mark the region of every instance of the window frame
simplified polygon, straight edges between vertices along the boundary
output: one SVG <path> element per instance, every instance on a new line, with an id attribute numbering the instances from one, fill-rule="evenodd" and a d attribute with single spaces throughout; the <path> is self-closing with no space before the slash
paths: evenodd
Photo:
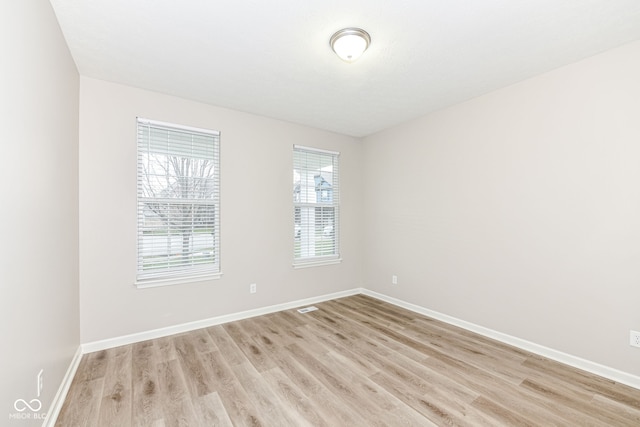
<path id="1" fill-rule="evenodd" d="M 217 279 L 222 276 L 220 257 L 220 135 L 219 131 L 164 122 L 137 117 L 136 122 L 137 135 L 136 140 L 137 155 L 136 164 L 137 173 L 136 178 L 137 197 L 136 204 L 136 274 L 135 287 L 142 288 L 162 286 Z M 167 266 L 145 271 L 144 258 L 150 256 L 150 248 L 156 243 L 145 243 L 145 230 L 147 235 L 158 231 L 165 239 L 169 252 L 159 255 Z M 185 266 L 171 261 L 176 236 L 182 236 L 184 245 L 184 232 L 175 231 L 170 224 L 174 217 L 176 210 L 185 209 L 183 214 L 178 213 L 177 228 L 190 227 L 188 243 L 190 250 L 181 252 L 179 256 L 186 257 Z M 202 176 L 192 175 L 179 175 L 175 168 L 171 174 L 169 157 L 196 162 L 211 169 L 207 172 L 202 171 Z M 157 194 L 151 196 L 151 177 L 155 177 L 158 182 L 165 176 L 168 186 L 161 191 L 168 191 L 170 182 L 179 182 L 181 178 L 189 183 L 186 189 L 174 190 L 180 195 L 172 194 L 161 197 Z M 149 204 L 166 205 L 167 215 L 164 225 L 156 225 L 157 229 L 145 224 L 145 214 L 148 219 Z M 211 234 L 211 238 L 205 237 L 209 252 L 196 253 L 194 236 L 198 228 L 197 221 L 202 221 L 198 227 L 203 234 Z M 167 163 L 164 168 L 164 174 L 151 173 L 152 156 L 166 156 Z M 153 138 L 152 129 L 160 133 L 167 131 L 167 140 Z M 191 139 L 190 143 L 171 138 L 171 132 Z M 197 189 L 196 181 L 201 186 L 206 186 L 206 190 Z M 166 235 L 157 230 L 166 228 Z M 198 209 L 202 210 L 201 217 L 197 216 Z M 143 135 L 146 128 L 148 134 L 145 139 Z M 154 164 L 162 169 L 159 161 Z M 212 146 L 207 146 L 210 138 Z M 208 263 L 208 256 L 213 260 Z M 180 151 L 188 154 L 180 155 Z M 190 223 L 184 219 L 191 219 Z"/>
<path id="2" fill-rule="evenodd" d="M 336 264 L 342 262 L 340 247 L 340 237 L 341 233 L 340 220 L 340 156 L 339 152 L 299 145 L 293 145 L 293 235 L 293 267 L 297 269 L 325 265 Z M 303 256 L 303 239 L 302 232 L 305 228 L 302 223 L 302 208 L 314 208 L 313 214 L 308 213 L 313 219 L 307 221 L 307 234 L 310 228 L 309 221 L 314 221 L 314 236 L 310 237 L 312 249 L 307 246 L 306 250 L 312 250 L 317 253 L 312 256 Z M 311 180 L 314 179 L 315 202 L 302 201 L 301 177 L 296 186 L 296 174 L 300 175 L 299 170 L 305 170 L 307 182 L 306 191 L 310 193 Z M 309 161 L 303 162 L 298 160 L 298 155 L 303 153 L 309 156 L 318 156 L 312 161 L 321 162 L 331 159 L 331 171 L 323 174 L 321 168 L 309 167 Z M 333 253 L 325 255 L 318 255 L 317 238 L 326 242 L 326 227 L 330 227 L 331 244 L 328 245 L 333 248 Z M 333 210 L 333 216 L 324 214 L 323 209 Z M 330 226 L 324 225 L 326 220 L 333 220 Z M 321 237 L 318 233 L 320 228 L 325 229 Z M 330 182 L 324 178 L 330 177 Z M 321 211 L 318 218 L 318 210 Z M 322 198 L 318 202 L 318 197 Z"/>

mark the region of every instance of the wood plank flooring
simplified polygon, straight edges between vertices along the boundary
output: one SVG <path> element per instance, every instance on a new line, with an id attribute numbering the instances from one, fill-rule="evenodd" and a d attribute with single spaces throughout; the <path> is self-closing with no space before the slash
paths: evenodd
<path id="1" fill-rule="evenodd" d="M 363 295 L 316 304 L 319 310 L 303 314 L 290 310 L 84 355 L 55 426 L 504 426 L 640 426 L 640 390 L 569 367 Z"/>

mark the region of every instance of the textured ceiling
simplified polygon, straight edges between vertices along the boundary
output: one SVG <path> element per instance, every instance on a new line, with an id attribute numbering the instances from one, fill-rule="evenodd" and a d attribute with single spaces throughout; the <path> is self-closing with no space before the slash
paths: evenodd
<path id="1" fill-rule="evenodd" d="M 81 75 L 166 93 L 215 105 L 298 123 L 353 136 L 363 136 L 640 38 L 640 0 L 227 0 L 50 0 Z M 352 26 L 360 27 L 371 33 L 372 45 L 356 63 L 348 64 L 338 59 L 329 46 L 329 38 L 336 30 Z"/>

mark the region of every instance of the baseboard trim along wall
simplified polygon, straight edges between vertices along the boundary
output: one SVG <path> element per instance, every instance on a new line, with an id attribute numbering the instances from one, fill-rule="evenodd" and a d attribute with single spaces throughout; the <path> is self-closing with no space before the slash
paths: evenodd
<path id="1" fill-rule="evenodd" d="M 363 288 L 362 293 L 372 297 L 409 310 L 464 329 L 547 358 L 597 375 L 635 388 L 640 390 L 640 377 L 603 365 L 543 346 L 532 342 L 515 337 L 447 315 L 398 299 Z"/>
<path id="2" fill-rule="evenodd" d="M 316 303 L 363 293 L 363 288 L 355 288 L 355 289 L 328 294 L 320 296 L 250 310 L 206 319 L 128 335 L 87 343 L 81 345 L 83 354 L 89 353 L 119 346 L 167 336 L 226 323 L 290 309 Z"/>
<path id="3" fill-rule="evenodd" d="M 44 421 L 43 422 L 43 427 L 52 427 L 54 426 L 60 412 L 78 368 L 83 354 L 81 345 L 79 346 L 72 360 L 53 400 L 48 411 Z"/>
<path id="4" fill-rule="evenodd" d="M 512 336 L 447 315 L 395 298 L 363 288 L 357 288 L 349 290 L 265 307 L 172 326 L 89 343 L 81 344 L 83 354 L 185 332 L 280 311 L 358 294 L 363 294 L 470 331 L 536 354 L 635 388 L 640 389 L 640 377 L 603 365 Z"/>

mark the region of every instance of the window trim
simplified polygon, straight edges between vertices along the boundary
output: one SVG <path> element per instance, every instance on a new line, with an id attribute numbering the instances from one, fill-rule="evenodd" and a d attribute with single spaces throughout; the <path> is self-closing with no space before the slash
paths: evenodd
<path id="1" fill-rule="evenodd" d="M 334 157 L 336 170 L 332 172 L 338 176 L 331 185 L 335 184 L 336 194 L 332 194 L 332 197 L 336 196 L 332 204 L 304 203 L 293 201 L 294 238 L 293 242 L 294 246 L 294 255 L 292 265 L 294 269 L 300 269 L 328 265 L 334 265 L 342 262 L 340 239 L 341 234 L 340 215 L 341 211 L 340 194 L 340 152 L 294 144 L 293 147 L 293 170 L 296 166 L 295 155 L 296 151 L 305 151 L 313 153 L 326 154 Z M 295 258 L 295 209 L 298 207 L 304 207 L 304 205 L 318 207 L 332 207 L 335 209 L 334 226 L 334 230 L 336 234 L 334 238 L 335 254 L 311 257 L 299 258 Z"/>
<path id="2" fill-rule="evenodd" d="M 136 268 L 134 286 L 141 289 L 153 287 L 157 287 L 219 279 L 222 275 L 220 255 L 220 172 L 220 131 L 195 127 L 136 117 L 136 210 Z M 140 145 L 140 126 L 146 126 L 206 135 L 214 138 L 213 160 L 215 187 L 213 191 L 216 196 L 212 202 L 205 204 L 215 206 L 214 228 L 215 232 L 215 241 L 214 248 L 217 262 L 210 264 L 202 264 L 181 270 L 170 270 L 141 274 L 139 262 L 141 229 L 139 224 L 140 218 L 140 158 L 141 154 Z M 175 200 L 188 200 L 179 198 Z"/>
<path id="3" fill-rule="evenodd" d="M 220 279 L 223 274 L 221 270 L 220 272 L 198 275 L 187 275 L 163 278 L 159 278 L 137 279 L 133 285 L 140 289 L 158 287 L 175 285 L 193 283 Z"/>
<path id="4" fill-rule="evenodd" d="M 292 265 L 294 269 L 301 269 L 315 267 L 320 266 L 340 264 L 342 261 L 342 257 L 338 256 L 334 258 L 316 258 L 312 261 L 304 261 L 294 262 Z"/>

